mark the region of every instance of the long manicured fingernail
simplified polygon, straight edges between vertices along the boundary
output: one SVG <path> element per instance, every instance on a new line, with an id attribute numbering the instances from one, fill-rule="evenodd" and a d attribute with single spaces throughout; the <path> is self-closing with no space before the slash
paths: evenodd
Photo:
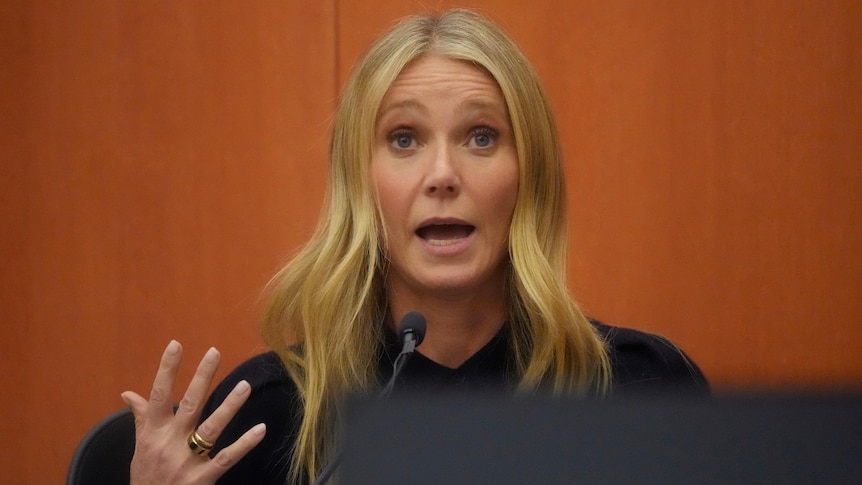
<path id="1" fill-rule="evenodd" d="M 244 380 L 242 380 L 236 385 L 233 391 L 235 395 L 243 395 L 249 390 L 250 386 L 248 382 Z"/>
<path id="2" fill-rule="evenodd" d="M 215 348 L 210 348 L 205 355 L 204 360 L 210 363 L 212 363 L 216 361 L 218 357 L 219 353 L 218 352 Z"/>
<path id="3" fill-rule="evenodd" d="M 166 354 L 169 355 L 175 355 L 179 352 L 180 347 L 179 343 L 175 340 L 172 340 L 168 345 L 166 349 Z"/>

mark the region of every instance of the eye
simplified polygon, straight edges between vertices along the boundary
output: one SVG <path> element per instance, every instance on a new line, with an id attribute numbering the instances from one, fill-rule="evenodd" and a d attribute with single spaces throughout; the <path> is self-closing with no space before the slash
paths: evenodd
<path id="1" fill-rule="evenodd" d="M 467 143 L 479 148 L 489 148 L 494 145 L 499 137 L 499 133 L 494 129 L 486 126 L 482 126 L 472 129 L 469 135 L 469 142 Z"/>
<path id="2" fill-rule="evenodd" d="M 416 140 L 416 136 L 414 131 L 410 129 L 400 128 L 390 133 L 387 137 L 390 147 L 396 150 L 407 150 L 413 147 Z"/>

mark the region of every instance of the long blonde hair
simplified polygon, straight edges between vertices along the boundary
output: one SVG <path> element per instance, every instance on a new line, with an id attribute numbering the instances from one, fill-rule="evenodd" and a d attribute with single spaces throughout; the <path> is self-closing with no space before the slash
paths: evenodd
<path id="1" fill-rule="evenodd" d="M 380 251 L 383 231 L 368 171 L 378 107 L 390 85 L 407 65 L 430 52 L 469 62 L 486 70 L 498 83 L 508 106 L 519 162 L 519 192 L 509 234 L 508 324 L 512 335 L 511 351 L 518 378 L 515 384 L 518 392 L 533 392 L 541 388 L 556 394 L 606 393 L 610 383 L 610 366 L 604 345 L 569 294 L 565 279 L 566 227 L 564 181 L 561 156 L 554 120 L 537 74 L 515 44 L 499 27 L 474 12 L 458 9 L 439 14 L 404 18 L 373 45 L 348 80 L 335 116 L 330 152 L 330 179 L 326 207 L 317 230 L 305 247 L 272 279 L 270 303 L 262 322 L 262 338 L 281 358 L 299 390 L 304 412 L 293 451 L 292 478 L 299 478 L 304 472 L 312 480 L 331 456 L 340 402 L 347 393 L 368 391 L 378 384 L 378 360 L 383 344 L 387 307 L 384 285 L 386 266 Z"/>

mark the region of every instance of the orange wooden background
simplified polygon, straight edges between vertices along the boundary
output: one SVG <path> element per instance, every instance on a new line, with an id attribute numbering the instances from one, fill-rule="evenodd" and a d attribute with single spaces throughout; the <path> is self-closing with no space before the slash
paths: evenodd
<path id="1" fill-rule="evenodd" d="M 259 292 L 269 277 L 314 228 L 323 196 L 329 123 L 339 88 L 363 48 L 396 18 L 425 8 L 420 0 L 203 2 L 19 1 L 0 3 L 0 256 L 2 401 L 0 467 L 7 483 L 61 483 L 77 440 L 101 417 L 123 406 L 118 394 L 127 388 L 147 393 L 162 348 L 173 337 L 184 343 L 188 359 L 182 381 L 209 345 L 220 347 L 225 358 L 221 374 L 262 348 L 255 331 Z M 547 85 L 564 140 L 571 209 L 571 283 L 588 312 L 607 321 L 664 333 L 684 348 L 704 369 L 717 389 L 858 387 L 862 377 L 862 298 L 862 4 L 855 1 L 599 1 L 539 0 L 528 3 L 490 0 L 460 4 L 481 8 L 510 31 L 536 65 Z"/>

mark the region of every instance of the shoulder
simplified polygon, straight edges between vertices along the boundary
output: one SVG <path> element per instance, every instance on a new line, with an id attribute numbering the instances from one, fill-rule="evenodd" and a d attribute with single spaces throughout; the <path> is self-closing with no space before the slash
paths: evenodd
<path id="1" fill-rule="evenodd" d="M 235 441 L 250 428 L 263 421 L 267 427 L 265 438 L 219 480 L 218 484 L 244 483 L 281 484 L 285 483 L 289 462 L 289 452 L 298 429 L 302 412 L 302 407 L 296 387 L 276 352 L 268 352 L 251 358 L 233 370 L 214 390 L 204 408 L 200 419 L 204 419 L 218 407 L 239 381 L 244 380 L 250 384 L 251 394 L 217 440 L 211 456 Z"/>
<path id="2" fill-rule="evenodd" d="M 216 408 L 233 389 L 236 384 L 243 380 L 247 381 L 251 388 L 250 402 L 291 400 L 297 391 L 294 384 L 278 355 L 271 351 L 253 357 L 243 363 L 233 370 L 219 383 L 210 396 L 208 407 L 212 405 L 210 412 Z"/>
<path id="3" fill-rule="evenodd" d="M 592 319 L 593 325 L 601 338 L 606 342 L 613 374 L 612 391 L 613 395 L 649 394 L 673 392 L 697 395 L 708 395 L 710 391 L 708 381 L 697 365 L 679 348 L 666 338 L 653 334 L 633 329 L 608 325 Z"/>
<path id="4" fill-rule="evenodd" d="M 234 385 L 241 380 L 246 380 L 250 385 L 253 391 L 273 387 L 277 389 L 286 390 L 281 388 L 288 387 L 293 387 L 293 382 L 278 355 L 275 352 L 271 351 L 254 356 L 243 363 L 236 368 L 222 381 L 221 385 L 230 384 Z"/>

